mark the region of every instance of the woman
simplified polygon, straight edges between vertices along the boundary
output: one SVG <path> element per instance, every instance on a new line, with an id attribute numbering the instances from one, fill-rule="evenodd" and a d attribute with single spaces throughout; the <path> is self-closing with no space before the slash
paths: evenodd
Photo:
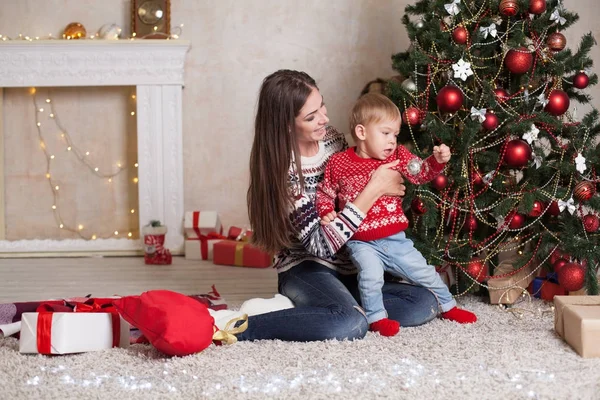
<path id="1" fill-rule="evenodd" d="M 255 136 L 250 158 L 250 187 L 248 191 L 248 207 L 254 245 L 276 253 L 274 266 L 278 271 L 278 290 L 295 304 L 295 308 L 250 317 L 247 330 L 237 336 L 241 340 L 274 339 L 301 341 L 336 339 L 355 339 L 364 337 L 368 329 L 367 320 L 357 301 L 358 295 L 356 270 L 346 255 L 343 246 L 356 230 L 375 201 L 382 195 L 403 195 L 405 188 L 400 174 L 389 169 L 398 162 L 383 165 L 375 171 L 366 187 L 352 203 L 348 203 L 331 224 L 322 225 L 314 204 L 316 185 L 322 179 L 326 162 L 332 154 L 345 149 L 347 145 L 343 135 L 327 125 L 329 121 L 324 101 L 314 80 L 304 72 L 280 70 L 265 78 L 260 91 L 255 124 Z M 390 319 L 398 320 L 403 327 L 424 324 L 437 316 L 438 305 L 434 295 L 425 288 L 399 283 L 386 282 L 383 287 L 384 303 Z"/>

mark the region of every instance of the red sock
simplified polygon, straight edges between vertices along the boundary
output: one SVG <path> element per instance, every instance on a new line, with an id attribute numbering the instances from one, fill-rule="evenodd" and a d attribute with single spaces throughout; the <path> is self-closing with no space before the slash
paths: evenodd
<path id="1" fill-rule="evenodd" d="M 466 310 L 455 307 L 448 311 L 441 314 L 442 318 L 457 322 L 463 324 L 474 323 L 478 320 L 475 314 Z"/>
<path id="2" fill-rule="evenodd" d="M 369 328 L 371 331 L 378 332 L 383 336 L 392 336 L 396 335 L 399 331 L 401 325 L 396 321 L 386 318 L 379 320 L 370 324 Z"/>

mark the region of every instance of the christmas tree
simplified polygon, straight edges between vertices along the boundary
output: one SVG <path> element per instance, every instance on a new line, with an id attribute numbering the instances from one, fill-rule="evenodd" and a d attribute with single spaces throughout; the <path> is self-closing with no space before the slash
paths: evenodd
<path id="1" fill-rule="evenodd" d="M 404 78 L 398 82 L 390 81 L 386 92 L 403 113 L 402 140 L 411 146 L 413 152 L 422 157 L 430 155 L 433 146 L 440 143 L 449 145 L 453 155 L 444 172 L 428 185 L 409 188 L 405 203 L 413 225 L 409 232 L 417 247 L 433 266 L 453 265 L 459 277 L 458 292 L 470 291 L 491 276 L 502 252 L 519 254 L 513 264 L 515 271 L 534 265 L 557 274 L 559 284 L 570 292 L 586 287 L 589 294 L 598 294 L 597 270 L 600 259 L 599 211 L 600 197 L 595 194 L 600 168 L 600 137 L 599 112 L 594 109 L 581 118 L 576 115 L 575 101 L 584 105 L 592 100 L 583 89 L 598 82 L 597 76 L 591 73 L 592 61 L 588 54 L 595 41 L 590 32 L 583 37 L 576 52 L 566 48 L 566 38 L 561 32 L 577 22 L 578 17 L 557 0 L 421 0 L 407 7 L 403 21 L 411 41 L 408 51 L 393 55 L 393 67 Z"/>

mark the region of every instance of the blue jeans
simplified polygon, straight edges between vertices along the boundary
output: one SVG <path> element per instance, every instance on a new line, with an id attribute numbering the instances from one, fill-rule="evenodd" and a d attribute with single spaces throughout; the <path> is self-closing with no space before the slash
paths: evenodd
<path id="1" fill-rule="evenodd" d="M 414 246 L 412 241 L 406 237 L 404 231 L 391 236 L 367 242 L 363 241 L 351 240 L 347 242 L 348 252 L 354 264 L 358 269 L 359 286 L 361 302 L 366 311 L 367 321 L 371 323 L 387 317 L 382 291 L 384 284 L 384 272 L 388 272 L 396 277 L 400 277 L 412 283 L 430 289 L 436 296 L 439 302 L 441 310 L 445 312 L 456 306 L 456 302 L 453 298 L 447 286 L 441 279 L 433 266 L 429 265 L 424 257 Z"/>
<path id="2" fill-rule="evenodd" d="M 357 275 L 342 275 L 333 270 L 313 261 L 307 260 L 280 274 L 278 280 L 279 292 L 293 301 L 296 307 L 250 317 L 247 330 L 237 336 L 239 340 L 251 340 L 274 339 L 305 342 L 332 339 L 359 339 L 364 337 L 368 330 L 368 323 L 358 303 Z M 386 282 L 382 287 L 384 305 L 390 317 L 400 322 L 402 326 L 416 326 L 428 322 L 436 317 L 438 308 L 435 296 L 425 288 L 402 283 Z"/>

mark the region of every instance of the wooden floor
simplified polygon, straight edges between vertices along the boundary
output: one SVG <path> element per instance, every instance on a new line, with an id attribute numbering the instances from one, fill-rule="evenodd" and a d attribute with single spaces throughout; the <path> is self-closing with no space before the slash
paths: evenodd
<path id="1" fill-rule="evenodd" d="M 20 301 L 31 301 L 78 296 L 85 296 L 91 293 L 93 297 L 139 294 L 150 289 L 167 289 L 186 294 L 197 294 L 210 292 L 213 283 L 227 303 L 240 303 L 250 298 L 259 297 L 270 297 L 277 292 L 277 272 L 271 268 L 261 269 L 213 265 L 211 261 L 197 261 L 187 260 L 183 257 L 173 257 L 173 265 L 163 266 L 145 265 L 142 257 L 83 257 L 81 258 L 50 258 L 0 259 L 0 303 Z"/>

